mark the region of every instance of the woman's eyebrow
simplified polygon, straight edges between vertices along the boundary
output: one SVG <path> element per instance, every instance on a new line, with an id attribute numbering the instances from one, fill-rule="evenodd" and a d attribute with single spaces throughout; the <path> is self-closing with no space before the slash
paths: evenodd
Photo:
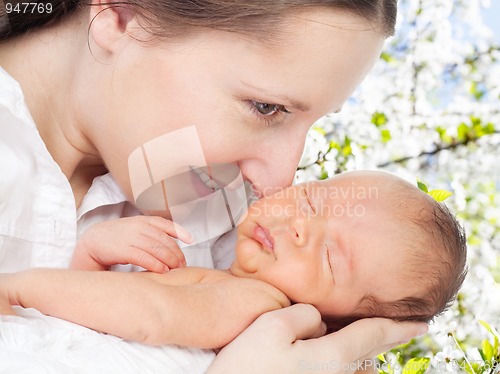
<path id="1" fill-rule="evenodd" d="M 270 92 L 262 88 L 256 87 L 248 83 L 241 80 L 239 81 L 245 86 L 249 88 L 259 92 L 267 96 L 275 98 L 278 100 L 285 101 L 291 104 L 292 107 L 301 111 L 305 112 L 310 110 L 310 106 L 298 100 L 289 97 L 285 95 L 277 95 Z"/>

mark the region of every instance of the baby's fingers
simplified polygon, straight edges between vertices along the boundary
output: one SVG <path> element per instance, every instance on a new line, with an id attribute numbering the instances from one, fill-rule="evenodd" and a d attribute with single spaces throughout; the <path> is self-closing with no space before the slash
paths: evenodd
<path id="1" fill-rule="evenodd" d="M 141 248 L 132 247 L 129 252 L 124 263 L 128 263 L 139 266 L 149 271 L 157 273 L 163 273 L 168 272 L 170 268 L 174 268 L 178 266 L 170 266 L 165 263 Z M 178 262 L 175 263 L 178 264 Z"/>
<path id="2" fill-rule="evenodd" d="M 185 266 L 186 262 L 184 254 L 181 250 L 176 242 L 171 238 L 164 234 L 163 240 L 152 245 L 148 251 L 150 253 L 155 257 L 171 268 L 175 268 Z"/>
<path id="3" fill-rule="evenodd" d="M 170 220 L 159 217 L 149 217 L 150 219 L 149 223 L 153 226 L 172 237 L 177 238 L 183 242 L 189 244 L 193 243 L 193 238 L 191 234 L 180 225 Z"/>
<path id="4" fill-rule="evenodd" d="M 171 269 L 186 266 L 186 261 L 183 253 L 180 249 L 176 241 L 164 233 L 159 232 L 154 238 L 150 236 L 142 236 L 134 245 L 134 247 L 139 248 L 144 252 L 150 255 Z"/>

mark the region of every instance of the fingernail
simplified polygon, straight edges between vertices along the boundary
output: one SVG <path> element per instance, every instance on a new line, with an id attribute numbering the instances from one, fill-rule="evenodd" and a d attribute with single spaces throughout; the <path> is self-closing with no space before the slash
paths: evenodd
<path id="1" fill-rule="evenodd" d="M 321 323 L 321 327 L 324 332 L 328 331 L 327 330 L 327 326 L 325 322 L 323 320 Z"/>
<path id="2" fill-rule="evenodd" d="M 192 234 L 187 231 L 184 230 L 183 233 L 183 237 L 182 241 L 186 243 L 191 244 L 194 240 L 194 238 Z"/>
<path id="3" fill-rule="evenodd" d="M 176 231 L 177 238 L 186 243 L 190 244 L 193 242 L 194 238 L 192 234 L 188 231 L 178 224 L 174 222 L 175 231 Z"/>

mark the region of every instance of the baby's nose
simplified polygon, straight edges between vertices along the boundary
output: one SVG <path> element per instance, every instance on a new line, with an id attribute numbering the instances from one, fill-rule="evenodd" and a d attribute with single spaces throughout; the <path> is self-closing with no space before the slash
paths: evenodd
<path id="1" fill-rule="evenodd" d="M 295 244 L 298 246 L 304 246 L 307 242 L 306 222 L 306 218 L 302 216 L 298 216 L 293 219 L 291 227 L 294 238 Z"/>
<path id="2" fill-rule="evenodd" d="M 277 228 L 270 233 L 275 237 L 283 236 L 292 241 L 296 246 L 300 247 L 305 245 L 307 241 L 307 234 L 305 224 L 305 217 L 294 217 L 288 224 Z"/>

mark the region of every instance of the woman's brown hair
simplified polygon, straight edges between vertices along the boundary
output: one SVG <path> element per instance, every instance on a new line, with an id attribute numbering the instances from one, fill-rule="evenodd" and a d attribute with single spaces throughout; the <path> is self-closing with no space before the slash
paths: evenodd
<path id="1" fill-rule="evenodd" d="M 297 12 L 319 7 L 339 9 L 362 17 L 371 22 L 372 27 L 388 37 L 394 33 L 397 9 L 397 0 L 238 0 L 127 0 L 123 1 L 110 1 L 100 5 L 129 8 L 139 15 L 143 26 L 153 37 L 177 37 L 185 35 L 197 28 L 208 28 L 250 35 L 260 38 L 265 38 L 277 34 L 281 22 L 293 11 Z M 46 11 L 25 12 L 13 11 L 7 12 L 7 9 L 15 9 L 23 0 L 3 1 L 3 5 L 0 9 L 0 40 L 5 40 L 37 28 L 54 24 L 90 4 L 90 0 L 52 0 L 39 2 L 50 6 L 51 11 L 46 7 L 42 9 Z"/>

